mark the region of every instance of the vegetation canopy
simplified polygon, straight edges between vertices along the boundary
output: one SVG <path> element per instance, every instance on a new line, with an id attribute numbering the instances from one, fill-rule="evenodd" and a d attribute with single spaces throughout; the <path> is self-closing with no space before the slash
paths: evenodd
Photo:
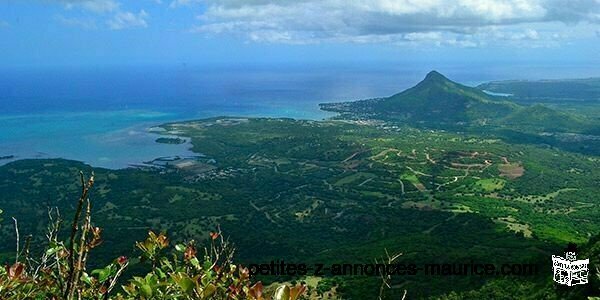
<path id="1" fill-rule="evenodd" d="M 50 224 L 47 231 L 47 244 L 40 257 L 35 257 L 30 251 L 30 237 L 26 241 L 24 249 L 20 249 L 19 232 L 16 219 L 15 226 L 17 237 L 17 254 L 13 263 L 0 271 L 0 299 L 254 299 L 292 300 L 303 299 L 307 286 L 299 284 L 292 287 L 281 285 L 271 292 L 266 291 L 261 282 L 251 282 L 248 268 L 233 264 L 233 247 L 220 231 L 210 233 L 210 244 L 199 253 L 195 241 L 177 244 L 171 250 L 170 242 L 165 234 L 149 231 L 146 240 L 136 243 L 136 247 L 140 252 L 139 261 L 149 263 L 150 269 L 145 275 L 133 275 L 125 279 L 123 274 L 131 262 L 127 256 L 120 256 L 104 267 L 92 270 L 88 270 L 88 254 L 102 243 L 101 228 L 93 226 L 91 219 L 91 203 L 88 195 L 94 183 L 93 175 L 86 181 L 81 173 L 82 191 L 72 225 L 71 233 L 67 241 L 60 239 L 61 227 L 63 223 L 57 210 L 49 210 Z"/>

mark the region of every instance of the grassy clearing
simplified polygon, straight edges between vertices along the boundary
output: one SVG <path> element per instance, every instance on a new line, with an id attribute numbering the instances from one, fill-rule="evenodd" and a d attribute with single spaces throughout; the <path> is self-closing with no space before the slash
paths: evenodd
<path id="1" fill-rule="evenodd" d="M 506 180 L 497 178 L 490 178 L 486 179 L 481 179 L 476 182 L 475 185 L 478 189 L 480 189 L 485 192 L 492 192 L 501 190 L 505 187 Z"/>
<path id="2" fill-rule="evenodd" d="M 406 173 L 401 175 L 400 179 L 409 181 L 411 183 L 415 185 L 418 184 L 420 184 L 420 182 L 418 178 L 415 174 L 410 174 Z"/>
<path id="3" fill-rule="evenodd" d="M 524 237 L 531 238 L 532 236 L 532 232 L 531 228 L 529 224 L 519 222 L 518 220 L 511 216 L 507 216 L 509 217 L 504 217 L 493 219 L 494 222 L 502 224 L 505 224 L 507 229 L 514 232 L 518 233 L 518 232 L 522 233 Z"/>
<path id="4" fill-rule="evenodd" d="M 342 178 L 335 182 L 334 185 L 337 186 L 347 185 L 360 180 L 361 182 L 367 179 L 376 177 L 377 176 L 371 173 L 359 172 L 358 172 Z"/>

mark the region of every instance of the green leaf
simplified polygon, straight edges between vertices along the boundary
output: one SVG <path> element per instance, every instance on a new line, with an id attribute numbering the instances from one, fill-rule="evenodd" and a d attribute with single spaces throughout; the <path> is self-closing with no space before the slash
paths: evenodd
<path id="1" fill-rule="evenodd" d="M 55 246 L 57 247 L 52 247 L 46 250 L 46 255 L 49 256 L 53 255 L 54 254 L 60 250 L 62 248 L 59 246 Z"/>
<path id="2" fill-rule="evenodd" d="M 203 265 L 203 268 L 205 271 L 210 269 L 212 267 L 213 263 L 211 261 L 207 260 L 206 260 Z"/>
<path id="3" fill-rule="evenodd" d="M 175 244 L 175 249 L 179 252 L 184 252 L 186 248 L 185 245 L 181 244 L 177 244 L 176 246 Z"/>
<path id="4" fill-rule="evenodd" d="M 159 268 L 158 268 L 154 271 L 156 272 L 158 277 L 161 279 L 162 279 L 166 278 L 166 274 Z"/>
<path id="5" fill-rule="evenodd" d="M 145 298 L 151 298 L 153 294 L 153 290 L 151 286 L 147 284 L 143 284 L 140 288 L 140 294 Z"/>
<path id="6" fill-rule="evenodd" d="M 130 283 L 141 289 L 142 285 L 146 284 L 145 283 L 144 279 L 140 277 L 134 276 L 133 278 L 135 279 L 131 280 L 130 279 Z"/>
<path id="7" fill-rule="evenodd" d="M 181 288 L 184 293 L 190 294 L 193 290 L 195 286 L 195 282 L 186 275 L 184 273 L 177 281 L 178 284 Z"/>
<path id="8" fill-rule="evenodd" d="M 97 274 L 98 276 L 98 281 L 101 283 L 105 282 L 105 281 L 113 275 L 114 270 L 113 265 L 110 265 L 102 269 L 97 269 L 92 271 L 92 274 Z"/>
<path id="9" fill-rule="evenodd" d="M 146 283 L 150 284 L 152 286 L 156 286 L 158 284 L 158 280 L 154 274 L 150 273 L 146 275 L 145 279 Z"/>
<path id="10" fill-rule="evenodd" d="M 205 272 L 201 279 L 201 281 L 202 285 L 206 286 L 207 285 L 212 281 L 214 280 L 213 272 Z"/>
<path id="11" fill-rule="evenodd" d="M 216 286 L 212 284 L 210 284 L 206 286 L 202 293 L 202 299 L 209 299 L 216 291 Z"/>
<path id="12" fill-rule="evenodd" d="M 91 280 L 92 278 L 85 272 L 83 272 L 80 278 L 80 280 L 89 285 L 92 285 L 92 280 Z"/>
<path id="13" fill-rule="evenodd" d="M 200 268 L 200 264 L 199 260 L 195 257 L 191 259 L 190 262 L 194 267 L 199 269 Z"/>
<path id="14" fill-rule="evenodd" d="M 282 285 L 278 287 L 273 297 L 274 300 L 288 300 L 290 297 L 290 290 L 288 286 L 286 285 Z"/>

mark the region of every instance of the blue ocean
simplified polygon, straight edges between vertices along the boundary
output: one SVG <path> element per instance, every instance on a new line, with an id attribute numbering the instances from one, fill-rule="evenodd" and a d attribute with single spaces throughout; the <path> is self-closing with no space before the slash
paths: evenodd
<path id="1" fill-rule="evenodd" d="M 433 67 L 421 65 L 333 66 L 194 67 L 183 65 L 174 67 L 103 67 L 0 70 L 0 152 L 0 165 L 23 158 L 64 158 L 83 161 L 97 167 L 122 168 L 162 156 L 191 155 L 188 144 L 172 145 L 155 143 L 158 134 L 148 131 L 154 126 L 167 122 L 218 116 L 253 116 L 286 117 L 317 120 L 331 117 L 330 113 L 319 111 L 318 103 L 363 99 L 390 95 L 416 84 Z M 482 68 L 446 67 L 440 70 L 454 80 L 473 85 L 487 80 L 522 78 L 551 78 L 552 74 L 541 68 L 523 68 L 523 73 L 511 68 Z M 573 77 L 584 77 L 586 72 L 573 74 Z M 564 76 L 566 70 L 555 70 Z"/>

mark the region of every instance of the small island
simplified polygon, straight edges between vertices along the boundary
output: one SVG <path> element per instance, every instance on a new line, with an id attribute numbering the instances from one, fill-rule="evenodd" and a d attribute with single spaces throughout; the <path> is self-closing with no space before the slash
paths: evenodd
<path id="1" fill-rule="evenodd" d="M 182 144 L 186 143 L 186 141 L 188 140 L 177 137 L 161 137 L 154 140 L 158 143 L 169 144 Z"/>

